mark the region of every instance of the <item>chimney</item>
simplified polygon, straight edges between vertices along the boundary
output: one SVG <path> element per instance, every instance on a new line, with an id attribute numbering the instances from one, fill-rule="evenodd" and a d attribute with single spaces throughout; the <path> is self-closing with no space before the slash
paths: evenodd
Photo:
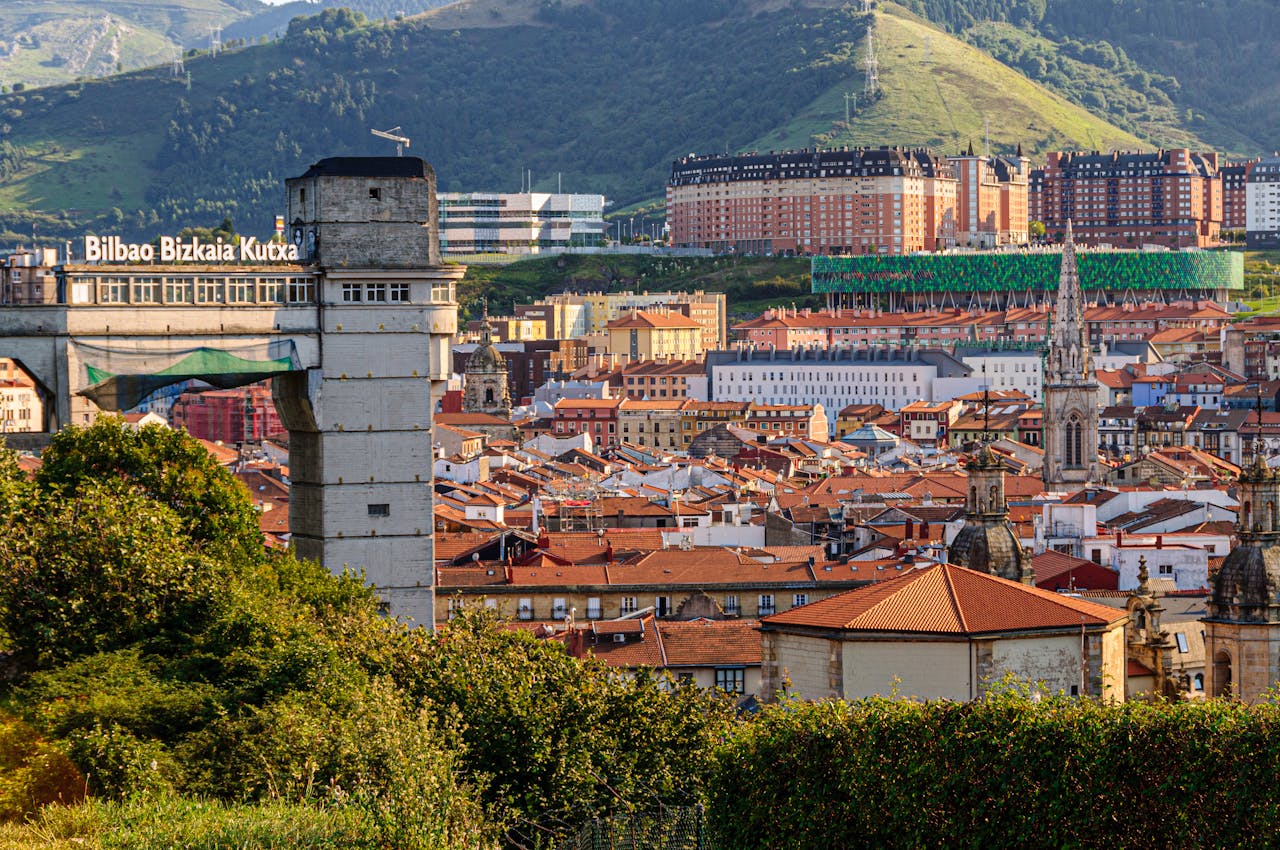
<path id="1" fill-rule="evenodd" d="M 1117 528 L 1116 535 L 1116 540 L 1115 544 L 1117 548 L 1122 547 L 1123 543 L 1123 531 Z"/>
<path id="2" fill-rule="evenodd" d="M 914 525 L 912 520 L 908 518 L 905 523 L 905 529 L 904 540 L 910 540 L 914 538 Z"/>
<path id="3" fill-rule="evenodd" d="M 1157 550 L 1163 549 L 1163 535 L 1158 534 L 1156 537 L 1156 542 L 1155 546 Z"/>

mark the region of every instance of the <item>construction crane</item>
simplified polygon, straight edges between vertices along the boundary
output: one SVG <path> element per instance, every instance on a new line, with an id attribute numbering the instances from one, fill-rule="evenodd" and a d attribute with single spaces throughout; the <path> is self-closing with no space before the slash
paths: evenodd
<path id="1" fill-rule="evenodd" d="M 403 150 L 411 145 L 408 137 L 401 135 L 402 129 L 399 125 L 386 131 L 382 131 L 375 129 L 371 129 L 371 132 L 374 136 L 395 142 L 397 146 L 397 156 L 403 156 Z"/>

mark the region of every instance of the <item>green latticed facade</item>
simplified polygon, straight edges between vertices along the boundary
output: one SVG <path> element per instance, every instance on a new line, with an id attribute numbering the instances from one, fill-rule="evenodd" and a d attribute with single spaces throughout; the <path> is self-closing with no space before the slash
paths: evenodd
<path id="1" fill-rule="evenodd" d="M 816 256 L 810 261 L 813 294 L 842 293 L 1015 292 L 1057 290 L 1062 255 L 1054 250 L 1021 253 L 940 254 L 900 256 Z M 1175 252 L 1143 251 L 1080 251 L 1077 255 L 1082 288 L 1121 292 L 1128 290 L 1202 291 L 1209 298 L 1243 290 L 1243 255 L 1237 252 L 1217 251 Z"/>

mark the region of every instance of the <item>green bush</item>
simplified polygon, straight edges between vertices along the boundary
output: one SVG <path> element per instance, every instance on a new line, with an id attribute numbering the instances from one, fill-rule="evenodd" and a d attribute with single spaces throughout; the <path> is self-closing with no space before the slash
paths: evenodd
<path id="1" fill-rule="evenodd" d="M 1280 789 L 1273 780 L 1280 761 L 1280 708 L 1220 701 L 1114 705 L 1057 697 L 1038 701 L 1024 693 L 1002 693 L 977 703 L 921 703 L 880 699 L 849 703 L 787 703 L 770 709 L 719 747 L 710 783 L 709 823 L 723 848 L 1093 847 L 1266 846 L 1280 833 Z"/>

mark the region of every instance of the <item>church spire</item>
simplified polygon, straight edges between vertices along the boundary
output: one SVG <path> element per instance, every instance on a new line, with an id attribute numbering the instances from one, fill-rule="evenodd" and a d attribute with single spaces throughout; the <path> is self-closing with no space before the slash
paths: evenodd
<path id="1" fill-rule="evenodd" d="M 1068 219 L 1062 255 L 1059 285 L 1051 332 L 1047 370 L 1049 380 L 1055 382 L 1077 381 L 1088 376 L 1091 370 L 1090 355 L 1084 318 L 1083 297 L 1081 289 L 1071 221 Z"/>

